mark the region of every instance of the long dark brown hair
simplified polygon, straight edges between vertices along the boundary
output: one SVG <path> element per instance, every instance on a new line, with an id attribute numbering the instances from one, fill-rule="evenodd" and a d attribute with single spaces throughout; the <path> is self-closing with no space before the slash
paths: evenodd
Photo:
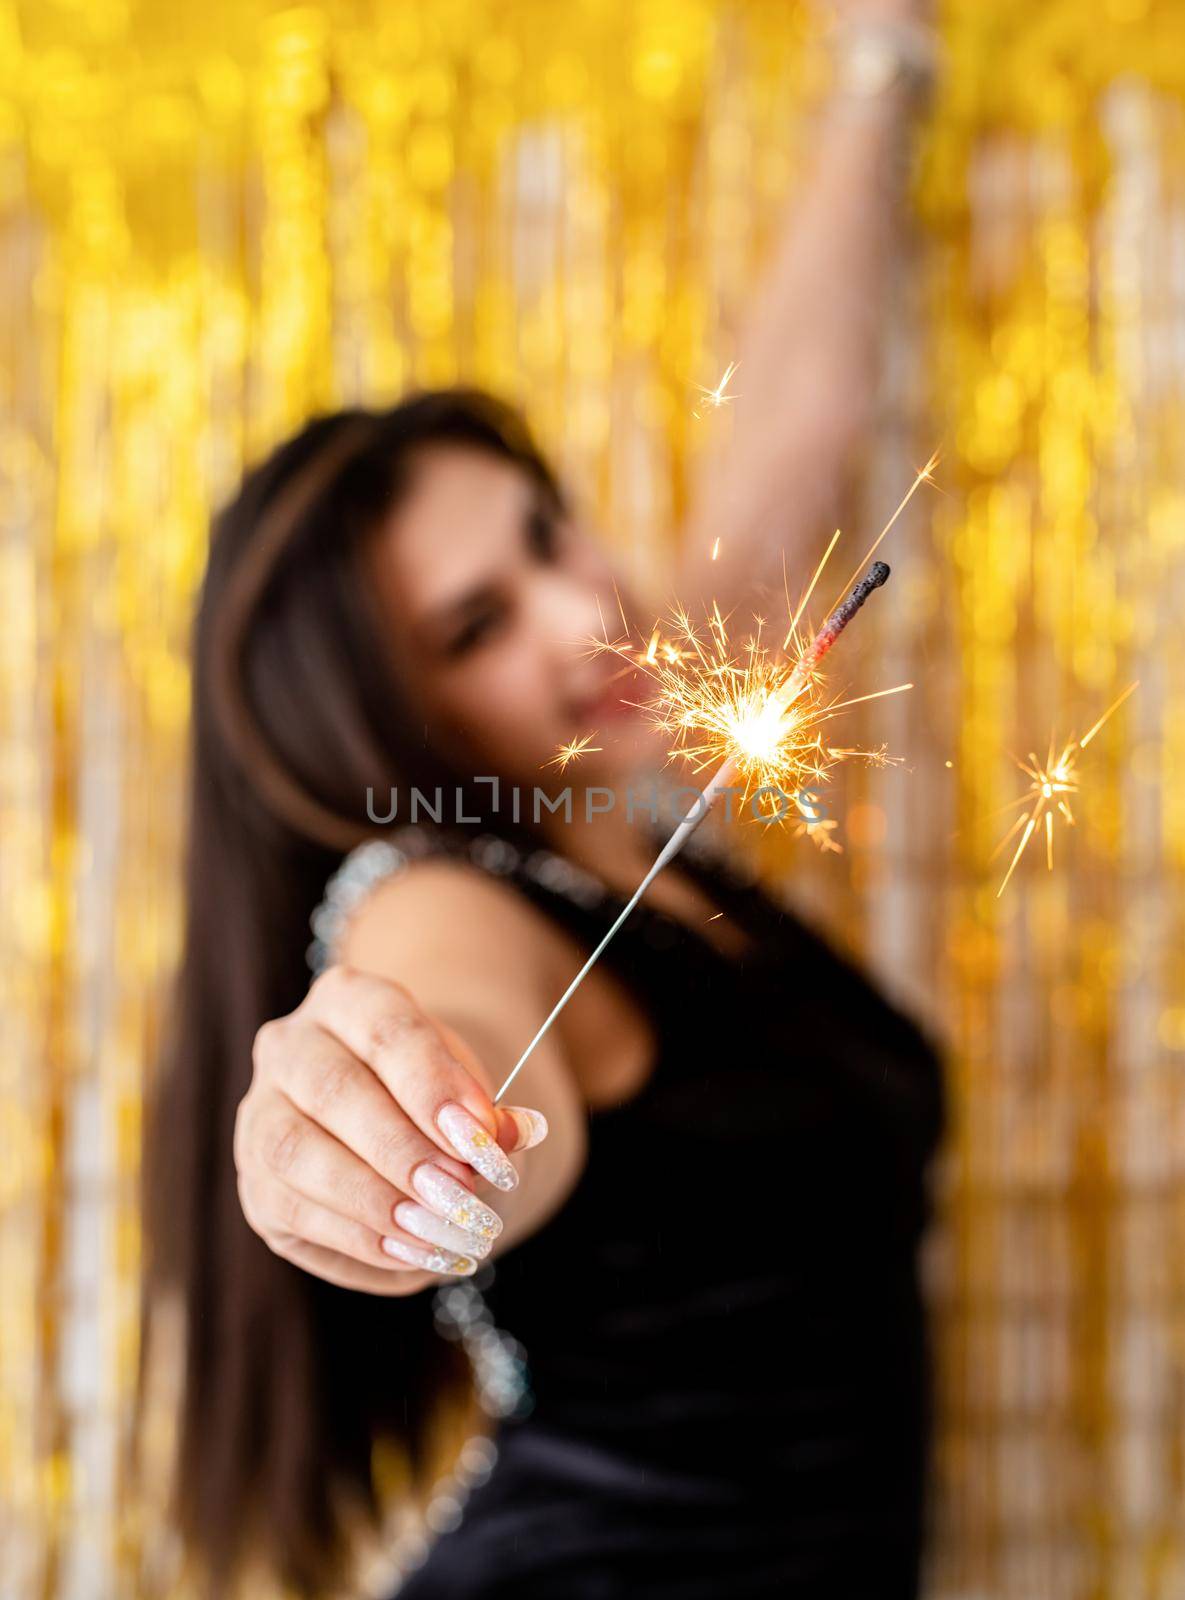
<path id="1" fill-rule="evenodd" d="M 386 411 L 352 409 L 318 416 L 248 473 L 234 499 L 216 516 L 196 621 L 184 948 L 168 1049 L 151 1091 L 144 1156 L 145 1271 L 140 1372 L 145 1373 L 157 1309 L 180 1301 L 184 1328 L 183 1386 L 176 1442 L 174 1515 L 213 1595 L 229 1593 L 247 1558 L 264 1564 L 299 1595 L 316 1595 L 343 1579 L 351 1516 L 379 1511 L 372 1464 L 383 1446 L 401 1449 L 413 1476 L 422 1469 L 436 1406 L 456 1373 L 432 1327 L 427 1296 L 390 1299 L 334 1287 L 279 1258 L 247 1225 L 238 1198 L 232 1146 L 236 1108 L 250 1084 L 253 1036 L 265 1021 L 294 1009 L 307 990 L 309 919 L 341 854 L 377 829 L 367 818 L 366 791 L 450 781 L 398 691 L 359 561 L 363 544 L 406 492 L 413 451 L 432 444 L 475 446 L 518 464 L 563 511 L 561 489 L 517 412 L 479 390 L 456 389 L 415 394 Z"/>

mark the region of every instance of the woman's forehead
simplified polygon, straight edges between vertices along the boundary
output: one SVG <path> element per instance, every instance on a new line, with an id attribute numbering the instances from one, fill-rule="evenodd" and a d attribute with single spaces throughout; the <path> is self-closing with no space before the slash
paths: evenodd
<path id="1" fill-rule="evenodd" d="M 538 493 L 535 484 L 517 463 L 468 447 L 435 447 L 418 451 L 408 488 L 384 525 L 377 553 L 385 585 L 392 585 L 405 601 L 414 601 L 417 610 L 432 611 L 449 605 L 469 588 L 488 580 L 502 562 L 521 551 L 523 521 Z"/>

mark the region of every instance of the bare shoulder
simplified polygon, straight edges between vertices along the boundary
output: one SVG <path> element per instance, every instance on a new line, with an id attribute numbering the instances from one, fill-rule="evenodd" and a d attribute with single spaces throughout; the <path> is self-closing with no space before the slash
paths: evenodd
<path id="1" fill-rule="evenodd" d="M 512 887 L 465 861 L 447 857 L 432 857 L 414 862 L 378 884 L 350 916 L 337 955 L 348 964 L 406 980 L 431 981 L 437 967 L 444 966 L 449 973 L 502 981 L 509 972 L 517 974 L 516 988 L 532 992 L 553 968 L 563 945 L 554 927 Z"/>

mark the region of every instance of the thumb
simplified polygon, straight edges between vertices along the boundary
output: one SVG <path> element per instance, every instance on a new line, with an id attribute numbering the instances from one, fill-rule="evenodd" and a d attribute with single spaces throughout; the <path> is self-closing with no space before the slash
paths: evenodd
<path id="1" fill-rule="evenodd" d="M 548 1123 L 542 1113 L 534 1109 L 514 1106 L 497 1106 L 492 1100 L 488 1102 L 492 1111 L 496 1141 L 506 1153 L 513 1153 L 531 1148 L 540 1143 L 548 1134 Z M 438 1020 L 436 1024 L 454 1054 L 474 1077 L 479 1096 L 485 1099 L 482 1084 L 488 1080 L 473 1049 L 453 1028 Z M 483 1106 L 472 1105 L 472 1109 L 489 1128 L 492 1123 Z"/>
<path id="2" fill-rule="evenodd" d="M 541 1143 L 548 1135 L 548 1123 L 542 1113 L 530 1107 L 495 1107 L 498 1121 L 497 1132 L 497 1141 L 507 1153 L 512 1153 L 529 1149 Z"/>

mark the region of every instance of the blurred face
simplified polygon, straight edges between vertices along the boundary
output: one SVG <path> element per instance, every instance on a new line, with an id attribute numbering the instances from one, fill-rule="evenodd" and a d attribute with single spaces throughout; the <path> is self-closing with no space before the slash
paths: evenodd
<path id="1" fill-rule="evenodd" d="M 589 655 L 590 640 L 617 634 L 620 618 L 612 573 L 600 549 L 581 529 L 557 516 L 542 492 L 519 467 L 478 449 L 434 445 L 418 451 L 411 486 L 371 547 L 371 574 L 387 617 L 396 669 L 435 746 L 457 769 L 470 775 L 495 774 L 525 786 L 557 777 L 551 761 L 560 745 L 589 734 L 602 749 L 579 760 L 559 782 L 607 782 L 636 762 L 650 737 L 622 696 L 639 698 L 638 682 L 612 654 Z"/>

